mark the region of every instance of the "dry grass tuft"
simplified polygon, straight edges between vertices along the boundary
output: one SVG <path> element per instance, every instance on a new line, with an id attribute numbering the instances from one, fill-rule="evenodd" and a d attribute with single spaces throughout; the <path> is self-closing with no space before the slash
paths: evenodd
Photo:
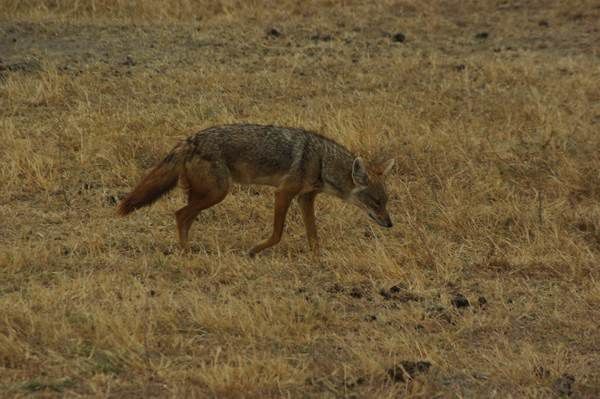
<path id="1" fill-rule="evenodd" d="M 0 390 L 5 396 L 210 397 L 548 397 L 553 395 L 600 396 L 600 310 L 600 155 L 600 35 L 596 25 L 600 12 L 594 1 L 554 2 L 321 1 L 268 3 L 232 1 L 0 1 L 0 353 Z M 220 205 L 203 213 L 192 231 L 194 254 L 181 254 L 176 247 L 173 212 L 183 202 L 179 193 L 125 219 L 115 218 L 115 203 L 180 138 L 209 125 L 236 122 L 274 123 L 316 129 L 367 156 L 391 153 L 398 163 L 389 183 L 394 229 L 382 231 L 357 210 L 325 196 L 316 201 L 324 254 L 320 264 L 312 262 L 297 209 L 292 210 L 283 243 L 253 261 L 244 253 L 270 226 L 272 199 L 268 188 L 239 187 Z"/>

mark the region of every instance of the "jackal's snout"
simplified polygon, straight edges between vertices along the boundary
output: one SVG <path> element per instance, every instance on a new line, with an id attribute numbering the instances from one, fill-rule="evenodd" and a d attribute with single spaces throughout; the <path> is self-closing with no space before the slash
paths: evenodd
<path id="1" fill-rule="evenodd" d="M 379 215 L 373 212 L 368 212 L 369 217 L 378 224 L 383 227 L 389 228 L 393 227 L 393 223 L 389 215 L 386 210 L 383 215 Z"/>
<path id="2" fill-rule="evenodd" d="M 365 210 L 370 218 L 380 226 L 388 228 L 392 227 L 393 223 L 387 210 L 387 206 L 388 198 L 384 184 L 384 178 L 390 171 L 394 164 L 394 160 L 389 160 L 380 165 L 377 165 L 369 171 L 361 158 L 356 158 L 353 163 L 352 172 L 352 178 L 355 186 L 347 200 Z"/>
<path id="3" fill-rule="evenodd" d="M 386 216 L 380 225 L 384 227 L 389 228 L 393 227 L 393 223 L 389 215 L 386 215 Z"/>

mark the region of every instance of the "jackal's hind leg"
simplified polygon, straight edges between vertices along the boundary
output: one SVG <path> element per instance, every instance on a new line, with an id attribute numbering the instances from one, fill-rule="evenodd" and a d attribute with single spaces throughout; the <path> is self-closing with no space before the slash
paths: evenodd
<path id="1" fill-rule="evenodd" d="M 223 200 L 227 195 L 229 190 L 229 180 L 228 176 L 218 170 L 213 164 L 207 168 L 203 168 L 200 172 L 196 172 L 191 179 L 189 173 L 182 178 L 184 186 L 188 193 L 188 204 L 182 208 L 175 212 L 179 242 L 182 249 L 188 250 L 188 234 L 192 224 L 201 211 L 217 204 Z"/>
<path id="2" fill-rule="evenodd" d="M 187 250 L 188 248 L 188 236 L 189 230 L 192 224 L 201 211 L 215 205 L 223 200 L 227 193 L 224 193 L 220 195 L 215 195 L 211 193 L 201 197 L 199 197 L 174 213 L 176 216 L 179 242 L 182 249 Z"/>

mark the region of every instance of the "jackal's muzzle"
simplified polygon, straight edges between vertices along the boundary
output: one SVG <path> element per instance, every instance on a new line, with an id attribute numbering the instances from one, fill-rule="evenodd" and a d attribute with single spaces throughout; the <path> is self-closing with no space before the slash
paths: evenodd
<path id="1" fill-rule="evenodd" d="M 380 216 L 374 213 L 370 212 L 368 212 L 369 217 L 378 224 L 383 227 L 390 228 L 394 225 L 393 224 L 389 215 L 387 212 L 384 215 Z"/>

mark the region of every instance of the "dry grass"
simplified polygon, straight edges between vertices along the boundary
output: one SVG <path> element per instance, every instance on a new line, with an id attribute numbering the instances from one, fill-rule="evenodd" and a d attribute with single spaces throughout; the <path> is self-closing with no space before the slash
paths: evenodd
<path id="1" fill-rule="evenodd" d="M 5 396 L 190 397 L 548 397 L 572 390 L 575 397 L 600 397 L 600 205 L 600 34 L 597 26 L 600 10 L 594 1 L 480 2 L 360 1 L 263 2 L 0 0 L 0 285 L 0 389 Z M 359 211 L 325 195 L 318 200 L 318 218 L 324 253 L 320 265 L 311 261 L 297 209 L 292 210 L 283 243 L 254 260 L 245 257 L 245 251 L 269 230 L 273 201 L 268 188 L 238 187 L 222 204 L 203 213 L 193 228 L 194 254 L 178 253 L 172 212 L 184 202 L 179 193 L 125 219 L 115 218 L 115 202 L 180 138 L 199 128 L 226 122 L 254 122 L 292 125 L 319 130 L 364 154 L 392 153 L 399 164 L 389 182 L 394 229 L 385 231 L 371 225 Z M 394 381 L 386 371 L 403 361 L 431 361 L 431 368 L 408 382 Z M 467 296 L 472 306 L 457 310 L 450 301 L 457 292 Z M 397 44 L 390 35 L 402 30 L 406 42 Z M 569 373 L 576 382 L 561 384 L 556 380 Z M 283 35 L 276 37 L 264 33 L 274 25 Z M 486 31 L 490 37 L 478 39 L 474 35 Z"/>

